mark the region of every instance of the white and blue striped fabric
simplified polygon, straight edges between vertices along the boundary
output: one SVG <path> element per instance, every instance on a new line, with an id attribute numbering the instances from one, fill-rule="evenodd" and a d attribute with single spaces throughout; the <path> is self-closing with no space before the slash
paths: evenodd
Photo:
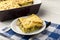
<path id="1" fill-rule="evenodd" d="M 27 35 L 20 35 L 20 34 L 15 33 L 12 29 L 9 29 L 9 27 L 3 27 L 3 28 L 0 28 L 0 35 L 6 36 L 5 37 L 9 38 L 9 39 L 11 39 L 11 40 L 28 40 L 29 38 L 32 37 L 32 40 L 60 40 L 60 25 L 59 24 L 52 23 L 42 32 L 36 35 L 34 35 L 34 36 L 32 35 L 31 36 L 27 36 Z M 49 22 L 46 22 L 46 26 Z M 8 31 L 7 29 L 9 29 Z M 6 30 L 7 30 L 7 31 Z"/>

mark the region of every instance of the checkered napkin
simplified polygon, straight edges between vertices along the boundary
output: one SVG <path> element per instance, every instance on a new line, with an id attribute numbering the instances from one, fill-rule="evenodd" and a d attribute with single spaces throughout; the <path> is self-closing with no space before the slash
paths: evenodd
<path id="1" fill-rule="evenodd" d="M 60 25 L 58 24 L 52 23 L 48 26 L 49 21 L 48 23 L 46 20 L 46 24 L 48 27 L 42 32 L 38 34 L 33 36 L 34 35 L 27 36 L 29 35 L 21 35 L 16 33 L 11 29 L 8 27 L 6 27 L 0 28 L 0 35 L 2 35 L 10 39 L 11 40 L 27 40 L 31 37 L 32 40 L 60 40 Z"/>

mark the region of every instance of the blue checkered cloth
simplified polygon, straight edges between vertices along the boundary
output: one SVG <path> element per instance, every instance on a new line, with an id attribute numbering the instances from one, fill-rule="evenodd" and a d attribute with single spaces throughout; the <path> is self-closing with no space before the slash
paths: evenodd
<path id="1" fill-rule="evenodd" d="M 32 40 L 60 40 L 60 25 L 59 24 L 51 23 L 44 31 L 36 35 L 29 35 L 31 36 L 26 35 L 21 35 L 16 33 L 11 29 L 8 28 L 10 27 L 6 27 L 0 28 L 0 35 L 2 35 L 12 40 L 27 40 L 31 37 L 32 37 Z M 46 22 L 46 26 L 48 23 L 50 22 Z M 10 30 L 7 30 L 8 29 Z"/>

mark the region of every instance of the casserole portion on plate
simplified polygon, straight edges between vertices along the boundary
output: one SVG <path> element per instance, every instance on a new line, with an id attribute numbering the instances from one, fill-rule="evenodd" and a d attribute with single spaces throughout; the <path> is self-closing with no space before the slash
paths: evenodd
<path id="1" fill-rule="evenodd" d="M 43 20 L 36 15 L 35 14 L 31 14 L 33 15 L 28 16 L 25 18 L 21 17 L 20 19 L 19 17 L 17 23 L 18 27 L 23 31 L 21 32 L 28 33 L 33 32 L 39 30 L 41 27 L 42 29 L 43 24 Z"/>

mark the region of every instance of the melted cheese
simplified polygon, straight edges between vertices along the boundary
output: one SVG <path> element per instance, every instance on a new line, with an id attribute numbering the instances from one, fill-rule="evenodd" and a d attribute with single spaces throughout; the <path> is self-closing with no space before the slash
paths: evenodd
<path id="1" fill-rule="evenodd" d="M 6 1 L 2 0 L 0 2 L 0 10 L 6 10 L 11 9 L 18 8 L 23 6 L 32 4 L 33 0 L 4 0 Z"/>

